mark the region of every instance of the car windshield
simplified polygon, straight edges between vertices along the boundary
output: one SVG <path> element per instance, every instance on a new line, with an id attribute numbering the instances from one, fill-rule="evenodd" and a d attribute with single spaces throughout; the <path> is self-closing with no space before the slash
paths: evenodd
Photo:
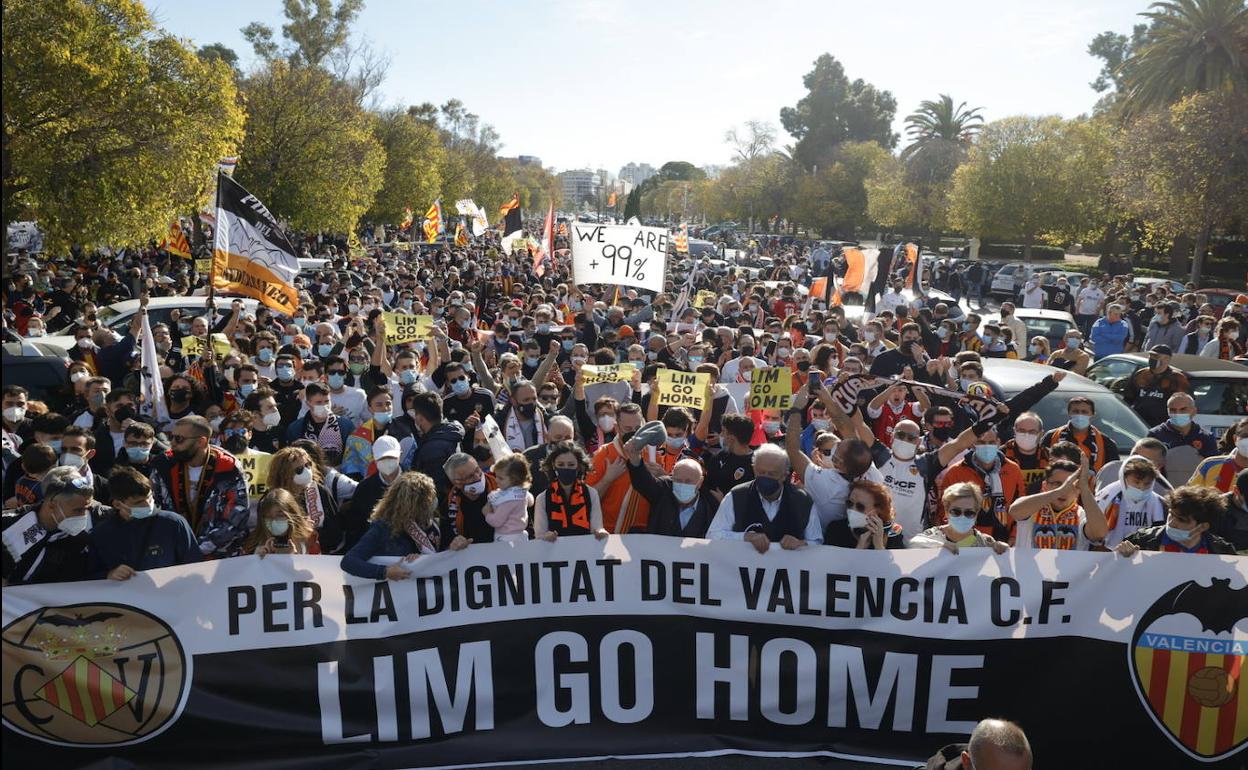
<path id="1" fill-rule="evenodd" d="M 1128 359 L 1108 358 L 1098 362 L 1088 369 L 1086 376 L 1105 386 L 1112 381 L 1133 374 L 1135 370 L 1142 365 L 1138 362 Z"/>
<path id="2" fill-rule="evenodd" d="M 1192 391 L 1199 414 L 1222 415 L 1242 415 L 1248 412 L 1248 380 L 1241 379 L 1229 380 L 1208 379 L 1201 377 L 1192 379 Z"/>
<path id="3" fill-rule="evenodd" d="M 1040 415 L 1046 430 L 1065 424 L 1067 420 L 1067 402 L 1076 395 L 1089 396 L 1096 404 L 1096 412 L 1092 424 L 1113 440 L 1122 454 L 1128 454 L 1136 442 L 1147 434 L 1148 428 L 1138 415 L 1125 404 L 1103 391 L 1077 394 L 1069 391 L 1056 391 L 1046 396 L 1031 410 Z"/>
<path id="4" fill-rule="evenodd" d="M 1072 326 L 1068 321 L 1058 318 L 1041 318 L 1031 317 L 1021 319 L 1026 327 L 1029 337 L 1042 336 L 1052 339 L 1061 339 Z"/>

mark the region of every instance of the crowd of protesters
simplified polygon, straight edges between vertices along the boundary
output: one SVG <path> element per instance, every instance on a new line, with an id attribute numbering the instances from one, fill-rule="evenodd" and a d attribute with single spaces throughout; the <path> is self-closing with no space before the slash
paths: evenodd
<path id="1" fill-rule="evenodd" d="M 1217 321 L 1196 295 L 1135 287 L 1126 276 L 1058 287 L 1080 321 L 1057 351 L 1027 333 L 1006 302 L 998 324 L 887 282 L 871 313 L 804 294 L 814 274 L 810 248 L 797 242 L 761 245 L 775 266 L 768 283 L 700 261 L 656 295 L 610 286 L 577 286 L 564 250 L 537 264 L 526 249 L 506 253 L 491 233 L 464 246 L 367 239 L 361 251 L 321 236 L 298 240 L 303 256 L 329 260 L 296 279 L 301 305 L 288 316 L 227 297 L 151 326 L 166 402 L 159 410 L 142 398 L 142 312 L 121 330 L 107 328 L 102 308 L 120 299 L 204 295 L 205 274 L 154 247 L 36 259 L 13 254 L 5 262 L 4 337 L 34 339 L 58 327 L 75 338 L 55 408 L 17 384 L 3 387 L 3 579 L 9 584 L 131 577 L 139 571 L 205 559 L 283 553 L 340 554 L 344 571 L 369 579 L 403 579 L 418 555 L 504 541 L 638 533 L 741 542 L 760 551 L 813 547 L 1052 549 L 1248 553 L 1248 417 L 1216 439 L 1197 423 L 1188 381 L 1168 367 L 1172 353 L 1193 352 L 1230 359 L 1243 355 L 1244 302 L 1232 302 Z M 1095 341 L 1095 355 L 1139 349 L 1150 356 L 1125 395 L 1152 428 L 1131 447 L 1119 447 L 1100 429 L 1093 400 L 1070 398 L 1063 425 L 1046 425 L 1032 407 L 1092 361 L 1084 337 Z M 1034 385 L 986 412 L 984 360 L 1015 357 L 1040 363 Z M 788 410 L 750 410 L 737 387 L 758 367 L 782 367 L 796 394 Z M 709 374 L 702 410 L 662 405 L 655 373 L 664 368 Z M 386 310 L 435 317 L 428 339 L 388 346 Z M 1204 458 L 1186 484 L 1172 488 L 1164 473 L 1166 452 L 1178 446 L 1196 447 Z M 635 364 L 631 380 L 586 383 L 585 365 Z M 265 492 L 250 495 L 243 461 L 268 454 Z M 223 333 L 230 349 L 191 355 L 184 342 Z M 849 408 L 834 394 L 855 374 L 870 378 Z M 701 308 L 686 300 L 699 290 L 717 297 Z"/>

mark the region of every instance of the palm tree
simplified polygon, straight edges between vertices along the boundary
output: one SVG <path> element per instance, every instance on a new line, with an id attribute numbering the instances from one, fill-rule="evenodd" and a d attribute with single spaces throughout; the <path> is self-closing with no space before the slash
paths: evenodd
<path id="1" fill-rule="evenodd" d="M 1248 40 L 1248 5 L 1242 0 L 1172 0 L 1153 4 L 1145 15 L 1151 22 L 1144 44 L 1119 67 L 1125 78 L 1125 110 L 1131 117 L 1154 107 L 1169 105 L 1194 92 L 1236 90 L 1242 93 L 1248 90 L 1248 65 L 1242 49 L 1243 41 Z"/>
<path id="2" fill-rule="evenodd" d="M 923 152 L 932 145 L 957 143 L 967 148 L 983 124 L 980 108 L 967 109 L 965 101 L 955 107 L 951 96 L 943 93 L 937 101 L 926 100 L 922 102 L 916 112 L 906 117 L 907 133 L 912 139 L 912 143 L 902 151 L 902 159 Z"/>

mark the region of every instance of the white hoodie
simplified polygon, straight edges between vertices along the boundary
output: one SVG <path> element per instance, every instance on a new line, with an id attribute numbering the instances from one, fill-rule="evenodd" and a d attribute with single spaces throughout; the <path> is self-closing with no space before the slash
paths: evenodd
<path id="1" fill-rule="evenodd" d="M 1163 498 L 1155 492 L 1150 490 L 1141 502 L 1134 502 L 1128 499 L 1124 493 L 1125 482 L 1122 477 L 1122 471 L 1130 457 L 1119 465 L 1118 481 L 1106 485 L 1096 495 L 1096 502 L 1106 516 L 1109 524 L 1109 529 L 1104 541 L 1104 546 L 1111 549 L 1121 542 L 1124 538 L 1139 529 L 1165 523 L 1166 513 Z"/>

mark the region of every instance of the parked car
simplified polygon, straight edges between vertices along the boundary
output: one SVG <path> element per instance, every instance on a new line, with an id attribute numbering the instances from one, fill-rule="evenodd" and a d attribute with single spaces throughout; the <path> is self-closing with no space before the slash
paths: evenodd
<path id="1" fill-rule="evenodd" d="M 1078 287 L 1081 280 L 1088 277 L 1085 273 L 1063 271 L 1061 270 L 1051 270 L 1049 271 L 1043 271 L 1038 273 L 1041 286 L 1047 286 L 1055 284 L 1058 278 L 1065 277 L 1071 287 Z"/>
<path id="2" fill-rule="evenodd" d="M 1215 317 L 1220 319 L 1227 305 L 1234 301 L 1237 296 L 1246 292 L 1222 288 L 1206 288 L 1204 289 L 1199 289 L 1196 293 L 1205 295 L 1209 304 L 1213 305 Z"/>
<path id="3" fill-rule="evenodd" d="M 1092 399 L 1097 406 L 1092 424 L 1110 437 L 1119 449 L 1120 456 L 1127 457 L 1135 442 L 1147 435 L 1148 427 L 1139 416 L 1103 385 L 1087 377 L 1068 372 L 1055 391 L 1046 396 L 1030 410 L 1040 415 L 1045 431 L 1068 422 L 1067 405 L 1072 396 L 1085 396 Z M 1057 369 L 1051 367 L 1019 360 L 984 358 L 985 378 L 999 398 L 1008 399 Z"/>
<path id="4" fill-rule="evenodd" d="M 150 324 L 164 323 L 169 324 L 176 337 L 176 329 L 173 325 L 171 314 L 175 309 L 200 315 L 205 313 L 207 298 L 203 296 L 178 296 L 174 297 L 152 297 L 147 308 Z M 97 308 L 97 318 L 100 324 L 122 335 L 139 307 L 139 299 L 130 299 Z M 65 350 L 70 349 L 74 344 L 71 321 L 57 329 L 59 334 L 43 338 L 40 342 Z M 217 313 L 228 313 L 232 302 L 236 299 L 243 301 L 247 313 L 254 314 L 258 304 L 257 300 L 249 298 L 218 296 L 216 300 Z"/>
<path id="5" fill-rule="evenodd" d="M 1133 282 L 1136 285 L 1151 291 L 1156 285 L 1160 284 L 1164 285 L 1173 293 L 1177 295 L 1188 293 L 1184 283 L 1174 279 L 1155 277 L 1136 277 Z"/>
<path id="6" fill-rule="evenodd" d="M 66 407 L 64 392 L 67 381 L 66 373 L 70 360 L 64 348 L 41 341 L 24 340 L 20 342 L 7 342 L 2 345 L 2 361 L 5 384 L 19 385 L 27 389 L 31 399 L 43 401 L 54 411 L 60 411 Z"/>
<path id="7" fill-rule="evenodd" d="M 1035 271 L 1033 267 L 1020 263 L 1007 263 L 994 274 L 990 289 L 991 296 L 1006 299 L 1013 299 L 1023 287 L 1026 281 L 1032 277 Z"/>
<path id="8" fill-rule="evenodd" d="M 1014 340 L 1021 355 L 1025 354 L 1030 338 L 1036 336 L 1045 336 L 1053 350 L 1064 345 L 1064 337 L 1071 328 L 1078 328 L 1075 320 L 1071 314 L 1065 311 L 1023 308 L 1016 308 L 1015 317 L 1023 323 L 1027 330 L 1027 340 Z M 1000 323 L 1000 313 L 991 313 L 983 316 L 979 331 L 982 335 L 983 326 L 989 323 Z"/>
<path id="9" fill-rule="evenodd" d="M 1171 359 L 1171 367 L 1185 374 L 1191 383 L 1198 414 L 1195 421 L 1219 436 L 1248 412 L 1248 366 L 1234 362 L 1191 355 L 1174 355 Z M 1095 362 L 1087 371 L 1087 376 L 1106 386 L 1112 391 L 1121 392 L 1130 376 L 1147 365 L 1147 353 L 1112 354 Z"/>

